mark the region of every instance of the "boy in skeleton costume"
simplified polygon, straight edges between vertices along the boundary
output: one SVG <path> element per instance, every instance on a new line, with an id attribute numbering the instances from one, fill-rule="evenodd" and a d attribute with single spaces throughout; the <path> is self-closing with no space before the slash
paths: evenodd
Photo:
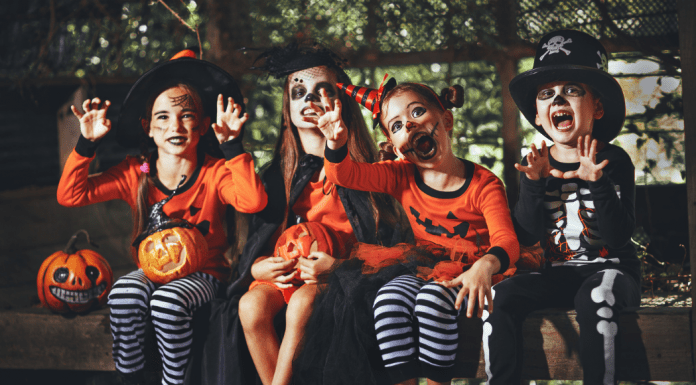
<path id="1" fill-rule="evenodd" d="M 630 239 L 635 226 L 634 199 L 634 167 L 630 158 L 621 148 L 610 144 L 622 128 L 625 115 L 624 95 L 618 82 L 606 72 L 607 52 L 598 40 L 582 32 L 565 30 L 549 33 L 539 41 L 533 69 L 519 75 L 510 82 L 510 91 L 520 111 L 539 131 L 554 143 L 549 148 L 544 142 L 539 149 L 532 143 L 531 150 L 515 168 L 520 171 L 520 193 L 513 217 L 521 245 L 532 245 L 540 241 L 545 251 L 546 265 L 542 271 L 513 277 L 494 286 L 494 311 L 484 314 L 483 344 L 489 385 L 519 383 L 522 366 L 520 329 L 524 319 L 531 311 L 552 307 L 575 307 L 580 328 L 580 352 L 585 384 L 615 384 L 614 347 L 618 330 L 618 315 L 623 308 L 640 305 L 640 265 Z"/>

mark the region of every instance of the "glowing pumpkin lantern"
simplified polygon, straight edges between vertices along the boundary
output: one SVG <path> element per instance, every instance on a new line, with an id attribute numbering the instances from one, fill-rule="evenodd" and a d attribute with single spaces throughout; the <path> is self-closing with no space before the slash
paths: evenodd
<path id="1" fill-rule="evenodd" d="M 72 312 L 80 313 L 88 310 L 94 306 L 101 306 L 105 304 L 113 283 L 113 273 L 108 263 L 100 254 L 88 249 L 79 250 L 74 246 L 80 233 L 84 233 L 88 242 L 93 246 L 98 247 L 90 241 L 88 233 L 84 230 L 79 230 L 70 239 L 65 249 L 52 254 L 42 263 L 37 278 L 37 289 L 39 298 L 42 304 L 53 311 L 61 313 Z"/>
<path id="2" fill-rule="evenodd" d="M 184 175 L 182 180 L 170 196 L 152 206 L 150 210 L 147 228 L 136 239 L 133 245 L 138 251 L 138 264 L 148 278 L 155 283 L 164 284 L 198 271 L 200 267 L 200 263 L 208 254 L 207 242 L 199 230 L 192 224 L 184 219 L 170 218 L 163 212 L 163 207 L 176 193 L 179 188 L 184 184 L 186 178 Z"/>

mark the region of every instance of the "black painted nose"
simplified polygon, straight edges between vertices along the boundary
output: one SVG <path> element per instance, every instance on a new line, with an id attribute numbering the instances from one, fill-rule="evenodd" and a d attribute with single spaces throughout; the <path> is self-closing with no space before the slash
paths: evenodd
<path id="1" fill-rule="evenodd" d="M 567 104 L 567 100 L 563 97 L 561 95 L 557 95 L 554 99 L 553 101 L 553 105 L 562 105 Z"/>
<path id="2" fill-rule="evenodd" d="M 305 98 L 304 101 L 307 102 L 311 101 L 316 103 L 317 102 L 321 101 L 320 100 L 319 96 L 318 96 L 313 93 L 308 93 Z"/>

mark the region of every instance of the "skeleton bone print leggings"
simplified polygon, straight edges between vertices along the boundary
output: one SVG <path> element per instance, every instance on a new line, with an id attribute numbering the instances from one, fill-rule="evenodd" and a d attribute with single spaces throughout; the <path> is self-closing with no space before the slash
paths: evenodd
<path id="1" fill-rule="evenodd" d="M 616 336 L 618 332 L 618 315 L 623 308 L 640 306 L 640 287 L 636 279 L 619 265 L 600 263 L 580 266 L 561 266 L 544 269 L 540 272 L 515 276 L 501 282 L 493 287 L 493 313 L 484 312 L 483 342 L 488 384 L 508 384 L 519 383 L 522 369 L 521 328 L 523 321 L 530 312 L 546 308 L 563 307 L 575 307 L 580 331 L 580 358 L 583 368 L 584 384 L 616 384 L 614 358 Z"/>

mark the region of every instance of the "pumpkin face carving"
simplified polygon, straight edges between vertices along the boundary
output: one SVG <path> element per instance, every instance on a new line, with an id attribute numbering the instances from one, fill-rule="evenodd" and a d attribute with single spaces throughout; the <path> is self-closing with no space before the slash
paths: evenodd
<path id="1" fill-rule="evenodd" d="M 77 250 L 74 244 L 79 234 L 85 233 L 89 242 L 89 236 L 85 230 L 81 230 L 74 234 L 64 250 L 53 253 L 41 265 L 37 278 L 37 289 L 39 298 L 43 305 L 56 312 L 62 313 L 71 312 L 79 313 L 84 312 L 97 305 L 101 306 L 105 304 L 113 283 L 113 273 L 107 261 L 99 254 L 90 249 Z"/>
<path id="2" fill-rule="evenodd" d="M 304 222 L 290 227 L 283 232 L 277 241 L 274 255 L 279 256 L 287 260 L 303 257 L 309 257 L 310 253 L 317 251 L 322 251 L 336 258 L 342 257 L 343 253 L 343 246 L 337 233 L 332 229 L 318 222 Z M 296 283 L 303 283 L 299 276 L 295 278 Z"/>
<path id="3" fill-rule="evenodd" d="M 207 256 L 208 252 L 207 242 L 201 233 L 196 228 L 174 227 L 164 229 L 148 236 L 140 243 L 138 253 L 139 264 L 148 278 L 157 284 L 164 284 L 176 279 L 181 278 L 199 270 L 199 262 Z"/>

